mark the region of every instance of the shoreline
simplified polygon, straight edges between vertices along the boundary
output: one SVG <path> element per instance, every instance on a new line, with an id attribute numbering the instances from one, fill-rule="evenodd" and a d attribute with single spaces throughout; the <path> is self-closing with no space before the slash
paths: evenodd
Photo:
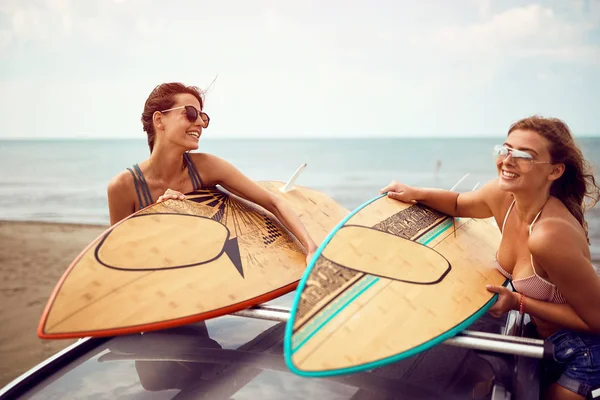
<path id="1" fill-rule="evenodd" d="M 66 222 L 53 221 L 21 220 L 14 220 L 0 219 L 0 225 L 4 224 L 33 225 L 58 225 L 73 228 L 100 228 L 109 229 L 109 224 L 86 223 Z"/>

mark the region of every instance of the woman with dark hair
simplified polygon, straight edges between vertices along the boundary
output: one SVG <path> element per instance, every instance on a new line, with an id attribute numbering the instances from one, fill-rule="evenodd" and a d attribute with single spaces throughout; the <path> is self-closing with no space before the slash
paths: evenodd
<path id="1" fill-rule="evenodd" d="M 156 87 L 147 98 L 141 118 L 143 129 L 147 134 L 151 157 L 114 177 L 108 185 L 108 200 L 111 226 L 135 212 L 154 203 L 170 199 L 184 199 L 186 193 L 205 188 L 220 185 L 237 195 L 261 206 L 275 215 L 278 219 L 305 247 L 308 261 L 316 249 L 316 245 L 299 219 L 285 202 L 262 188 L 243 174 L 229 163 L 215 156 L 204 153 L 188 153 L 198 148 L 198 141 L 204 129 L 208 128 L 210 119 L 203 109 L 204 103 L 202 94 L 198 88 L 177 83 L 165 83 Z"/>
<path id="2" fill-rule="evenodd" d="M 587 225 L 584 219 L 585 200 L 590 198 L 589 208 L 598 202 L 600 190 L 566 124 L 557 119 L 534 116 L 517 122 L 511 126 L 505 144 L 495 146 L 494 153 L 498 177 L 476 191 L 460 194 L 446 190 L 415 188 L 394 181 L 381 190 L 391 198 L 405 202 L 418 202 L 454 217 L 488 218 L 493 216 L 501 229 L 502 238 L 496 257 L 496 267 L 506 277 L 511 280 L 516 292 L 504 287 L 489 286 L 488 290 L 499 295 L 489 313 L 497 318 L 512 309 L 530 314 L 540 336 L 555 344 L 555 362 L 548 365 L 543 377 L 546 381 L 546 397 L 553 399 L 582 399 L 600 385 L 600 279 L 591 263 Z"/>

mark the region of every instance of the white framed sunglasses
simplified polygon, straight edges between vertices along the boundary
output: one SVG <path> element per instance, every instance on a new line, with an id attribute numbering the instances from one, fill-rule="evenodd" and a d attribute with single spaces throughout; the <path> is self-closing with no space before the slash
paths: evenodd
<path id="1" fill-rule="evenodd" d="M 493 155 L 497 163 L 503 162 L 506 158 L 510 155 L 512 159 L 519 169 L 526 172 L 532 169 L 534 164 L 552 164 L 552 161 L 538 161 L 534 159 L 532 155 L 524 151 L 511 148 L 504 145 L 495 145 L 493 149 Z"/>

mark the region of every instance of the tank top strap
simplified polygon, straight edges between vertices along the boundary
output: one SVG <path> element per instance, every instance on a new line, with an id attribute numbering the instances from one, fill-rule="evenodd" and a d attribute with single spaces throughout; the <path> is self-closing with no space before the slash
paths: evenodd
<path id="1" fill-rule="evenodd" d="M 194 163 L 188 153 L 184 153 L 184 158 L 188 168 L 188 172 L 194 189 L 195 190 L 205 189 L 204 184 L 200 176 Z"/>
<path id="2" fill-rule="evenodd" d="M 508 217 L 514 205 L 516 200 L 514 198 L 511 204 L 508 209 L 503 222 L 502 227 L 501 234 L 503 235 L 505 227 L 506 222 L 507 222 Z"/>
<path id="3" fill-rule="evenodd" d="M 152 198 L 149 187 L 141 170 L 138 164 L 134 164 L 132 168 L 126 168 L 131 174 L 133 178 L 134 184 L 138 198 L 139 205 L 139 209 L 142 209 L 152 204 L 153 203 Z"/>

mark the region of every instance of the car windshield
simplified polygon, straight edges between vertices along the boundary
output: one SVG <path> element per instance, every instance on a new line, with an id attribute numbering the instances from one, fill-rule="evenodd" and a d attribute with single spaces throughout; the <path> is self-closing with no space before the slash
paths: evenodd
<path id="1" fill-rule="evenodd" d="M 261 399 L 379 399 L 400 398 L 437 399 L 490 398 L 490 390 L 495 374 L 491 362 L 472 350 L 442 344 L 420 354 L 388 366 L 365 372 L 326 378 L 308 378 L 297 376 L 288 369 L 282 355 L 285 323 L 234 316 L 225 316 L 219 318 L 166 330 L 110 338 L 72 361 L 64 368 L 50 376 L 26 394 L 26 398 L 39 399 L 185 399 Z M 293 297 L 292 293 L 267 304 L 290 307 Z"/>

